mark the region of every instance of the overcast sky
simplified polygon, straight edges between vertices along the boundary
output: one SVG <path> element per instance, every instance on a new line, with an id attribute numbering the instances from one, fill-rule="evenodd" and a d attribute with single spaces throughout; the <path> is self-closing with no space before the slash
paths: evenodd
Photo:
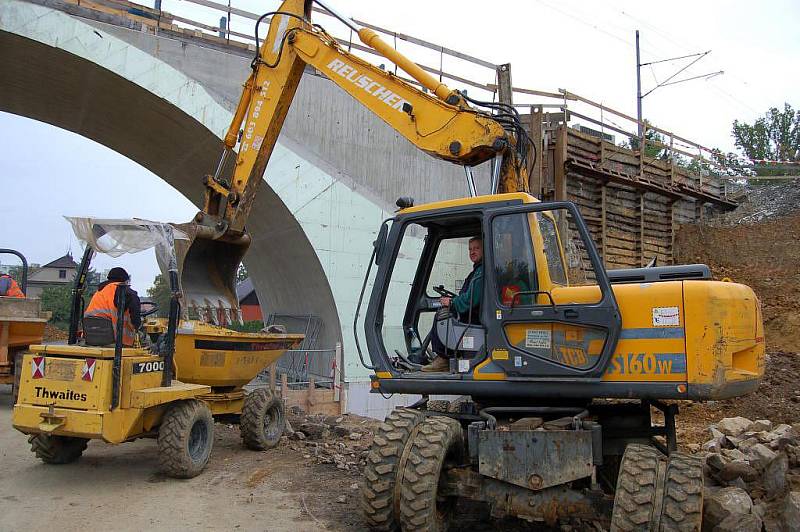
<path id="1" fill-rule="evenodd" d="M 561 87 L 629 114 L 636 115 L 634 30 L 641 30 L 642 63 L 709 50 L 713 52 L 675 79 L 724 70 L 726 74 L 658 89 L 644 99 L 644 116 L 656 125 L 708 146 L 734 150 L 730 132 L 733 119 L 751 122 L 769 108 L 788 102 L 800 108 L 800 36 L 800 2 L 795 0 L 751 1 L 674 1 L 669 2 L 548 0 L 439 2 L 411 0 L 401 2 L 328 0 L 341 13 L 498 63 L 511 63 L 514 86 L 555 92 Z M 165 221 L 186 221 L 196 212 L 193 206 L 174 189 L 140 166 L 105 147 L 71 133 L 21 117 L 0 113 L 0 178 L 4 200 L 0 215 L 0 246 L 22 250 L 30 262 L 47 263 L 71 249 L 76 258 L 81 251 L 62 215 L 86 215 L 100 217 L 137 217 Z M 115 260 L 99 259 L 98 270 L 122 263 L 132 272 L 134 288 L 143 293 L 158 272 L 151 254 Z M 162 9 L 215 26 L 221 14 L 180 0 L 163 0 Z M 679 60 L 642 68 L 643 93 L 687 63 Z M 487 84 L 493 81 L 489 73 L 472 69 L 457 60 L 445 59 L 444 69 Z M 277 8 L 277 1 L 232 0 L 233 6 L 257 13 Z M 399 49 L 421 63 L 438 67 L 438 55 L 400 44 Z M 338 25 L 326 17 L 315 16 L 325 27 L 341 35 Z M 235 18 L 233 28 L 250 34 L 250 27 Z"/>

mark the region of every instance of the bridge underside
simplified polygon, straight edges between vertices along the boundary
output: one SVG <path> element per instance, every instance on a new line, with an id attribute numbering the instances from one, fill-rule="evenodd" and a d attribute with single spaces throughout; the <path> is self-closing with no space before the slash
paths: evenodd
<path id="1" fill-rule="evenodd" d="M 203 195 L 202 177 L 215 167 L 221 150 L 220 139 L 196 120 L 164 99 L 96 64 L 61 49 L 0 30 L 0 110 L 44 122 L 89 138 L 131 159 L 163 179 L 200 207 Z M 315 314 L 327 325 L 318 338 L 319 344 L 327 346 L 341 340 L 340 323 L 330 286 L 315 251 L 297 220 L 278 196 L 267 184 L 263 182 L 247 226 L 254 240 L 246 263 L 259 291 L 261 304 L 270 311 L 288 314 Z M 54 178 L 58 178 L 58 168 L 53 168 Z"/>

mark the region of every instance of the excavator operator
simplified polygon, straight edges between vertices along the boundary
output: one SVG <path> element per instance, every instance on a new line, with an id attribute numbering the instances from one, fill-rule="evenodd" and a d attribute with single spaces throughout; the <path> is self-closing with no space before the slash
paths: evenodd
<path id="1" fill-rule="evenodd" d="M 0 274 L 0 296 L 6 297 L 25 298 L 25 295 L 15 280 L 9 274 Z"/>
<path id="2" fill-rule="evenodd" d="M 452 298 L 448 297 L 439 298 L 443 308 L 456 312 L 461 323 L 480 324 L 480 310 L 483 292 L 483 242 L 481 236 L 474 236 L 468 242 L 469 257 L 473 265 L 473 269 L 465 280 L 457 296 Z M 427 372 L 436 372 L 447 371 L 449 367 L 448 355 L 452 356 L 452 352 L 448 353 L 443 343 L 439 337 L 435 323 L 431 332 L 431 344 L 433 351 L 438 355 L 431 363 L 422 369 Z"/>

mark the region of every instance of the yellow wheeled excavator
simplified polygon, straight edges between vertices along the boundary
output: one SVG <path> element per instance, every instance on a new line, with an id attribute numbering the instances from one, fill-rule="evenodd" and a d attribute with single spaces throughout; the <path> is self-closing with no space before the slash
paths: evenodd
<path id="1" fill-rule="evenodd" d="M 417 206 L 409 197 L 398 200 L 399 211 L 380 226 L 359 302 L 360 309 L 369 279 L 373 282 L 364 320 L 368 362 L 360 350 L 357 313 L 354 324 L 361 362 L 372 371 L 372 392 L 423 395 L 414 406 L 393 411 L 377 431 L 364 473 L 362 487 L 364 518 L 374 530 L 445 530 L 459 498 L 486 503 L 494 515 L 550 522 L 583 518 L 609 521 L 612 530 L 701 530 L 703 477 L 700 461 L 677 451 L 675 428 L 676 400 L 710 400 L 742 395 L 755 390 L 764 372 L 764 338 L 759 303 L 752 289 L 737 283 L 713 281 L 706 265 L 687 265 L 606 271 L 576 205 L 569 202 L 540 202 L 529 194 L 526 167 L 537 153 L 512 106 L 474 100 L 436 80 L 384 42 L 372 31 L 316 2 L 351 29 L 362 42 L 409 74 L 422 89 L 345 51 L 322 27 L 310 21 L 310 2 L 287 0 L 275 11 L 261 16 L 255 30 L 269 17 L 270 28 L 254 62 L 225 145 L 231 151 L 241 133 L 237 164 L 245 163 L 259 177 L 280 129 L 305 65 L 311 65 L 423 151 L 467 168 L 493 160 L 489 195 L 477 196 L 472 178 L 468 197 Z M 459 258 L 477 236 L 483 243 L 481 298 L 469 319 L 442 310 L 442 298 L 451 296 L 469 269 Z M 210 184 L 204 226 L 215 231 L 223 210 L 244 209 L 235 180 L 229 188 L 214 178 Z M 434 328 L 449 364 L 443 371 L 421 371 L 430 354 Z M 434 393 L 461 396 L 451 404 L 428 400 Z M 234 214 L 220 231 L 240 228 Z M 663 424 L 653 424 L 652 409 L 663 412 Z"/>
<path id="2" fill-rule="evenodd" d="M 212 318 L 230 306 L 226 286 L 249 241 L 244 225 L 252 200 L 306 65 L 312 65 L 421 150 L 467 168 L 470 197 L 419 205 L 409 198 L 398 199 L 398 212 L 380 226 L 359 300 L 360 309 L 369 280 L 373 280 L 364 320 L 367 359 L 362 355 L 355 315 L 357 346 L 363 364 L 373 371 L 372 392 L 422 395 L 420 402 L 391 412 L 377 432 L 365 466 L 362 488 L 364 517 L 374 530 L 445 530 L 460 498 L 485 503 L 495 517 L 512 516 L 552 523 L 583 518 L 609 521 L 613 530 L 700 530 L 703 480 L 701 463 L 677 451 L 674 400 L 721 399 L 754 391 L 764 372 L 764 337 L 758 300 L 750 287 L 711 280 L 708 267 L 698 265 L 606 271 L 578 209 L 570 202 L 540 202 L 528 193 L 527 167 L 536 152 L 512 106 L 474 100 L 433 78 L 366 29 L 321 3 L 315 2 L 352 29 L 363 42 L 413 77 L 422 89 L 347 52 L 320 26 L 311 22 L 311 1 L 285 0 L 277 11 L 264 14 L 256 24 L 257 51 L 215 175 L 208 177 L 205 207 L 192 224 L 182 228 L 191 242 L 178 257 L 186 306 Z M 442 297 L 452 297 L 468 270 L 461 256 L 476 237 L 483 241 L 481 297 L 467 321 L 442 309 Z M 476 196 L 471 167 L 493 160 L 489 195 Z M 442 371 L 421 371 L 430 358 L 434 328 L 448 363 Z M 441 393 L 461 397 L 448 405 L 428 398 Z M 258 30 L 268 18 L 271 25 L 262 43 Z M 654 424 L 651 409 L 662 410 L 664 423 Z M 235 157 L 234 173 L 226 177 L 228 158 Z"/>

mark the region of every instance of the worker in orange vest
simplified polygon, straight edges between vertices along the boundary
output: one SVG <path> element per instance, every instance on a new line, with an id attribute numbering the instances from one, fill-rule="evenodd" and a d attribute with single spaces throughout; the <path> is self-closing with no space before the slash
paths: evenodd
<path id="1" fill-rule="evenodd" d="M 9 274 L 0 274 L 0 296 L 8 297 L 25 298 L 25 295 L 15 280 Z"/>
<path id="2" fill-rule="evenodd" d="M 108 280 L 99 284 L 98 290 L 93 296 L 84 314 L 85 317 L 102 317 L 110 320 L 116 337 L 118 310 L 116 304 L 119 290 L 125 291 L 125 307 L 123 327 L 123 345 L 129 347 L 133 345 L 136 333 L 141 324 L 141 307 L 138 293 L 129 287 L 130 276 L 123 268 L 115 267 L 110 270 L 107 276 Z"/>

